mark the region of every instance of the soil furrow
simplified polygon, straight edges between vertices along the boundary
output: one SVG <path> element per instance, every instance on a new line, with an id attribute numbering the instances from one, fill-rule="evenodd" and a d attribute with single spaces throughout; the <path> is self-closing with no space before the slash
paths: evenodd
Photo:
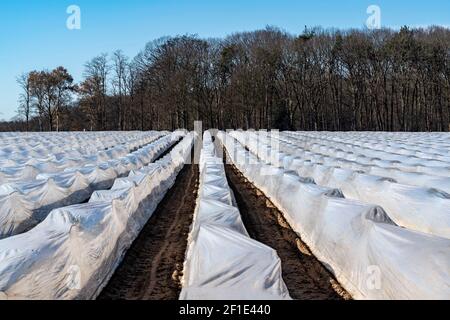
<path id="1" fill-rule="evenodd" d="M 229 184 L 232 189 L 244 223 L 251 237 L 256 240 L 276 250 L 282 262 L 283 278 L 293 299 L 300 300 L 338 300 L 351 298 L 322 264 L 313 256 L 308 248 L 291 228 L 279 210 L 271 203 L 269 199 L 243 176 L 237 168 L 231 165 L 226 165 L 226 172 Z"/>
<path id="2" fill-rule="evenodd" d="M 181 288 L 180 282 L 187 244 L 187 239 L 195 208 L 197 195 L 199 174 L 198 165 L 185 165 L 172 188 L 161 202 L 141 233 L 127 253 L 123 261 L 104 290 L 98 298 L 102 300 L 120 299 L 135 300 L 173 300 L 178 299 Z"/>

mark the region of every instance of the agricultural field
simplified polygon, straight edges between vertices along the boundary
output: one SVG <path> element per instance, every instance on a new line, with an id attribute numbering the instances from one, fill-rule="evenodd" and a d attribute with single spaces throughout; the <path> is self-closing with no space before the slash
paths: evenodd
<path id="1" fill-rule="evenodd" d="M 89 300 L 347 300 L 450 299 L 450 135 L 442 133 L 207 131 L 202 134 L 181 130 L 173 132 L 164 131 L 39 133 L 0 133 L 0 299 Z"/>

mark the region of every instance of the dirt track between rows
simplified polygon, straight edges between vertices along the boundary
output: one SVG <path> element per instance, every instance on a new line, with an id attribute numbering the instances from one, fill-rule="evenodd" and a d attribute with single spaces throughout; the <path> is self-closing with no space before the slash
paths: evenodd
<path id="1" fill-rule="evenodd" d="M 282 262 L 283 278 L 293 299 L 300 300 L 347 300 L 351 298 L 319 261 L 313 256 L 308 248 L 291 228 L 284 218 L 282 213 L 270 202 L 268 198 L 244 177 L 237 168 L 231 165 L 226 165 L 226 171 L 229 184 L 233 191 L 244 223 L 251 237 L 256 240 L 263 243 L 276 250 Z"/>
<path id="2" fill-rule="evenodd" d="M 192 222 L 197 197 L 199 173 L 198 165 L 185 165 L 172 188 L 161 202 L 141 233 L 127 253 L 123 261 L 106 287 L 101 294 L 98 299 L 103 300 L 177 300 L 181 289 L 180 279 L 181 279 L 189 229 Z"/>

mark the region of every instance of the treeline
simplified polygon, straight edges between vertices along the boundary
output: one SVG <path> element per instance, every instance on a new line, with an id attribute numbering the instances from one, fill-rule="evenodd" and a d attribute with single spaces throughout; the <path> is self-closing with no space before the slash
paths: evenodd
<path id="1" fill-rule="evenodd" d="M 33 71 L 19 78 L 22 89 L 19 112 L 20 120 L 2 125 L 2 130 L 135 130 L 192 128 L 195 120 L 202 120 L 205 128 L 235 129 L 235 128 L 344 131 L 357 130 L 410 131 L 448 131 L 450 122 L 450 30 L 439 27 L 424 29 L 409 29 L 405 27 L 398 31 L 386 29 L 373 31 L 363 30 L 340 31 L 336 30 L 306 29 L 301 35 L 293 35 L 269 26 L 264 30 L 234 34 L 224 39 L 200 39 L 195 36 L 166 37 L 151 42 L 135 57 L 130 59 L 120 51 L 95 57 L 85 65 L 84 80 L 77 84 L 63 67 L 50 71 Z"/>

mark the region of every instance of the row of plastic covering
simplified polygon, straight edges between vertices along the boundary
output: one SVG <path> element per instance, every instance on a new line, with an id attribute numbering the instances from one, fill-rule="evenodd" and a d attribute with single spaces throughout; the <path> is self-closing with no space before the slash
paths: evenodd
<path id="1" fill-rule="evenodd" d="M 0 186 L 0 239 L 25 232 L 44 220 L 50 211 L 59 207 L 80 203 L 88 200 L 94 190 L 111 188 L 116 178 L 126 175 L 132 170 L 139 169 L 156 159 L 184 136 L 184 132 L 179 130 L 125 156 L 98 164 L 74 168 L 60 173 L 39 175 L 35 181 L 9 184 Z"/>
<path id="2" fill-rule="evenodd" d="M 105 149 L 124 142 L 128 139 L 138 137 L 138 134 L 122 134 L 112 133 L 110 134 L 91 133 L 54 133 L 50 135 L 43 133 L 31 133 L 25 138 L 18 135 L 16 137 L 4 138 L 0 141 L 0 156 L 16 159 L 32 157 L 44 157 L 48 154 L 58 154 L 70 152 L 76 152 L 79 154 L 91 153 L 89 151 L 94 152 L 98 150 Z"/>
<path id="3" fill-rule="evenodd" d="M 367 148 L 363 149 L 358 147 L 359 151 L 354 147 L 351 148 L 331 142 L 323 143 L 324 142 L 316 143 L 306 142 L 300 138 L 296 138 L 297 142 L 310 151 L 326 156 L 342 157 L 348 160 L 357 162 L 368 165 L 376 165 L 385 168 L 397 168 L 401 170 L 414 172 L 422 167 L 437 168 L 438 172 L 449 172 L 450 163 L 449 162 L 428 158 L 423 158 L 419 159 L 416 157 L 401 155 L 379 151 L 375 152 Z M 433 172 L 430 168 L 428 172 Z M 311 138 L 303 138 L 308 140 Z"/>
<path id="4" fill-rule="evenodd" d="M 369 147 L 361 147 L 347 143 L 343 143 L 332 140 L 326 141 L 321 138 L 316 138 L 309 135 L 299 135 L 298 133 L 290 134 L 283 134 L 296 139 L 297 143 L 307 150 L 318 153 L 324 156 L 340 157 L 368 165 L 374 165 L 386 168 L 397 168 L 401 171 L 427 173 L 433 175 L 438 175 L 448 177 L 450 176 L 450 158 L 438 156 L 434 154 L 424 154 L 424 158 L 420 158 L 415 156 L 411 156 L 390 152 L 383 150 L 374 150 Z M 441 157 L 441 160 L 436 159 Z"/>
<path id="5" fill-rule="evenodd" d="M 388 140 L 368 139 L 362 138 L 360 141 L 356 135 L 356 137 L 352 135 L 351 139 L 345 135 L 339 134 L 333 137 L 329 136 L 322 136 L 315 133 L 300 133 L 285 133 L 290 135 L 305 138 L 309 138 L 320 144 L 321 142 L 338 145 L 348 151 L 362 152 L 367 151 L 371 156 L 396 160 L 398 158 L 400 161 L 404 159 L 408 162 L 414 162 L 414 159 L 420 161 L 421 159 L 430 160 L 438 160 L 448 162 L 450 158 L 450 156 L 447 151 L 441 150 L 450 146 L 448 142 L 445 144 L 440 146 L 440 149 L 433 149 L 428 146 L 422 147 L 419 140 L 415 147 L 404 145 L 401 143 L 393 143 Z"/>
<path id="6" fill-rule="evenodd" d="M 31 158 L 45 158 L 51 155 L 56 157 L 56 159 L 60 159 L 61 157 L 87 155 L 95 153 L 99 150 L 104 150 L 122 144 L 126 144 L 133 140 L 143 139 L 158 132 L 74 132 L 32 133 L 22 134 L 16 133 L 11 137 L 0 138 L 0 162 L 9 159 L 13 159 L 20 163 Z"/>
<path id="7" fill-rule="evenodd" d="M 367 174 L 376 175 L 393 179 L 400 183 L 416 186 L 433 188 L 447 192 L 450 192 L 450 177 L 416 172 L 406 172 L 396 168 L 381 167 L 374 164 L 365 164 L 346 158 L 346 155 L 338 154 L 335 157 L 307 151 L 303 151 L 294 141 L 287 139 L 284 148 L 288 151 L 304 160 L 306 165 L 309 161 L 310 164 L 322 164 L 328 166 L 337 166 L 346 169 L 355 170 L 367 173 Z M 447 174 L 440 169 L 435 172 L 437 173 L 442 172 Z"/>
<path id="8" fill-rule="evenodd" d="M 62 155 L 49 155 L 42 158 L 37 158 L 27 159 L 18 162 L 9 158 L 3 161 L 2 167 L 0 170 L 0 185 L 6 183 L 33 179 L 42 173 L 54 173 L 63 171 L 75 167 L 91 165 L 97 165 L 98 163 L 124 156 L 131 151 L 148 144 L 167 134 L 155 132 L 142 137 L 128 140 L 123 144 L 121 143 L 109 149 L 98 149 L 93 153 L 84 155 L 69 153 Z"/>
<path id="9" fill-rule="evenodd" d="M 95 299 L 107 283 L 132 243 L 153 213 L 157 205 L 174 183 L 177 175 L 189 157 L 195 138 L 194 133 L 190 133 L 172 149 L 170 153 L 160 160 L 139 170 L 131 172 L 128 177 L 118 179 L 111 190 L 95 192 L 88 203 L 53 210 L 44 221 L 29 232 L 16 236 L 0 240 L 0 296 L 4 299 L 41 299 L 45 300 L 76 299 Z"/>
<path id="10" fill-rule="evenodd" d="M 217 157 L 210 133 L 206 132 L 204 136 L 203 148 L 200 161 L 200 168 L 201 174 L 199 192 L 194 218 L 189 237 L 184 269 L 183 286 L 180 299 L 185 300 L 268 300 L 289 299 L 289 294 L 282 277 L 280 258 L 274 250 L 250 238 L 243 224 L 239 211 L 235 205 L 232 193 L 228 185 L 222 159 Z"/>
<path id="11" fill-rule="evenodd" d="M 342 143 L 334 141 L 325 141 L 319 138 L 314 138 L 307 136 L 300 136 L 296 134 L 289 134 L 283 133 L 282 135 L 292 138 L 292 142 L 302 146 L 305 150 L 325 156 L 340 157 L 350 161 L 354 161 L 366 165 L 375 165 L 384 168 L 396 168 L 403 171 L 410 172 L 418 172 L 448 176 L 450 172 L 450 162 L 436 159 L 430 154 L 425 158 L 421 158 L 383 151 L 376 151 L 366 147 L 361 147 L 350 145 L 350 143 Z"/>
<path id="12" fill-rule="evenodd" d="M 393 222 L 381 207 L 343 198 L 339 190 L 318 186 L 303 179 L 295 173 L 263 163 L 253 154 L 249 152 L 231 136 L 220 132 L 219 137 L 224 143 L 236 166 L 252 183 L 268 196 L 275 205 L 282 211 L 290 225 L 310 248 L 314 255 L 332 272 L 347 291 L 356 299 L 450 299 L 450 240 L 413 231 L 399 227 Z"/>
<path id="13" fill-rule="evenodd" d="M 319 164 L 329 166 L 333 166 L 345 169 L 360 171 L 368 174 L 391 178 L 400 183 L 410 185 L 437 189 L 445 192 L 450 193 L 450 178 L 446 172 L 446 168 L 440 168 L 434 173 L 441 174 L 441 176 L 428 173 L 410 172 L 406 172 L 394 167 L 385 167 L 374 164 L 362 163 L 355 159 L 351 160 L 349 154 L 338 151 L 333 155 L 332 153 L 314 152 L 305 150 L 302 143 L 291 137 L 285 137 L 281 134 L 277 139 L 284 142 L 280 147 L 284 151 L 299 158 L 304 161 L 305 165 L 312 164 Z M 376 162 L 381 160 L 373 160 Z"/>
<path id="14" fill-rule="evenodd" d="M 34 162 L 30 160 L 37 159 L 43 162 L 44 160 L 53 162 L 57 165 L 65 159 L 89 158 L 89 156 L 94 155 L 99 151 L 104 151 L 116 146 L 137 144 L 135 146 L 145 144 L 149 137 L 155 136 L 160 136 L 167 133 L 157 132 L 144 132 L 131 134 L 124 133 L 120 135 L 112 133 L 110 137 L 105 137 L 100 140 L 93 139 L 91 142 L 89 133 L 84 136 L 77 136 L 79 140 L 82 137 L 85 139 L 80 143 L 71 141 L 70 136 L 65 139 L 61 139 L 58 145 L 46 142 L 33 147 L 25 146 L 18 144 L 5 146 L 0 154 L 0 164 L 3 166 L 19 166 L 32 165 Z"/>
<path id="15" fill-rule="evenodd" d="M 399 154 L 410 155 L 427 158 L 431 155 L 433 158 L 441 156 L 446 157 L 450 157 L 450 150 L 447 149 L 450 145 L 450 134 L 446 133 L 421 133 L 367 132 L 287 132 L 296 135 L 308 136 L 341 143 L 346 143 L 376 150 L 385 151 Z"/>
<path id="16" fill-rule="evenodd" d="M 444 237 L 450 238 L 450 195 L 434 189 L 413 187 L 404 184 L 432 186 L 448 192 L 450 186 L 450 179 L 442 177 L 433 177 L 421 174 L 412 174 L 394 170 L 389 171 L 374 167 L 354 167 L 348 170 L 342 161 L 326 161 L 326 165 L 319 164 L 304 160 L 306 155 L 297 153 L 298 147 L 281 142 L 279 149 L 286 152 L 291 156 L 297 156 L 293 159 L 281 156 L 284 168 L 296 171 L 300 176 L 312 178 L 317 184 L 334 188 L 340 188 L 347 198 L 356 199 L 381 205 L 395 222 L 400 225 L 408 228 Z M 395 180 L 402 182 L 397 184 Z"/>
<path id="17" fill-rule="evenodd" d="M 403 227 L 441 237 L 450 238 L 450 195 L 446 193 L 433 188 L 419 187 L 397 183 L 394 179 L 368 174 L 358 170 L 341 168 L 338 163 L 327 161 L 326 165 L 305 161 L 304 155 L 298 152 L 295 145 L 282 141 L 273 148 L 274 143 L 265 132 L 255 133 L 234 132 L 231 134 L 266 162 L 280 166 L 287 170 L 291 170 L 297 172 L 299 176 L 312 179 L 317 185 L 340 189 L 346 198 L 362 201 L 379 205 L 384 209 L 395 223 Z"/>

